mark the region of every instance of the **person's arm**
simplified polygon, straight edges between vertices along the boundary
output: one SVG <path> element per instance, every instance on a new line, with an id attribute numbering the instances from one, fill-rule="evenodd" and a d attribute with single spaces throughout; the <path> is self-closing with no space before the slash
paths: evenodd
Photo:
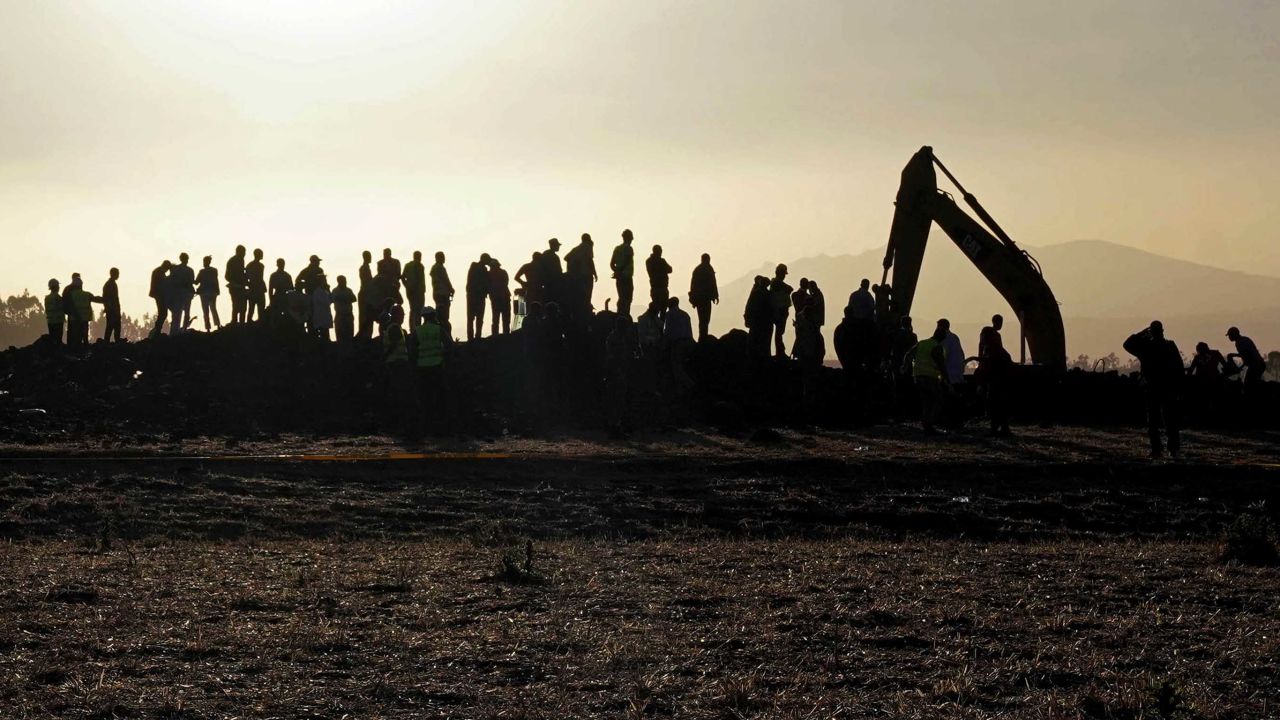
<path id="1" fill-rule="evenodd" d="M 720 297 L 719 298 L 718 286 L 715 275 L 714 270 L 709 271 L 710 281 L 710 286 L 712 290 L 712 301 L 714 304 L 718 304 Z"/>

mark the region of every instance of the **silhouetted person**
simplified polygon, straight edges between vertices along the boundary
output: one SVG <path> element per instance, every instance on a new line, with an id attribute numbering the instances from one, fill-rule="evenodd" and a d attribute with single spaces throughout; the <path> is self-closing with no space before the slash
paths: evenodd
<path id="1" fill-rule="evenodd" d="M 1213 349 L 1205 342 L 1199 342 L 1196 346 L 1196 351 L 1187 369 L 1187 375 L 1206 381 L 1213 381 L 1221 378 L 1228 367 L 1227 361 L 1220 351 Z"/>
<path id="2" fill-rule="evenodd" d="M 512 296 L 509 275 L 497 259 L 491 259 L 489 274 L 489 297 L 491 305 L 492 319 L 491 335 L 508 334 L 510 330 L 512 303 Z"/>
<path id="3" fill-rule="evenodd" d="M 949 383 L 953 386 L 963 383 L 965 379 L 964 370 L 966 359 L 959 337 L 951 331 L 951 325 L 948 319 L 943 318 L 938 321 L 938 325 L 945 330 L 946 335 L 943 341 L 947 359 L 946 369 Z"/>
<path id="4" fill-rule="evenodd" d="M 613 437 L 619 437 L 626 433 L 626 420 L 628 413 L 632 370 L 638 353 L 638 344 L 636 331 L 630 316 L 621 314 L 614 320 L 614 325 L 605 342 L 606 362 L 605 385 L 606 414 L 609 433 Z"/>
<path id="5" fill-rule="evenodd" d="M 811 279 L 808 284 L 809 304 L 808 308 L 810 319 L 819 330 L 825 326 L 826 311 L 825 306 L 825 297 L 817 282 Z"/>
<path id="6" fill-rule="evenodd" d="M 517 271 L 514 278 L 524 292 L 526 302 L 530 305 L 537 302 L 540 306 L 543 299 L 542 286 L 540 275 L 541 252 L 534 252 L 529 263 L 522 265 Z M 531 308 L 528 314 L 533 315 Z"/>
<path id="7" fill-rule="evenodd" d="M 69 288 L 69 295 L 70 305 L 68 329 L 68 345 L 72 346 L 72 338 L 74 338 L 74 348 L 86 348 L 89 341 L 89 328 L 94 318 L 92 304 L 97 298 L 83 288 L 83 281 L 78 273 L 75 273 Z"/>
<path id="8" fill-rule="evenodd" d="M 303 293 L 309 294 L 314 290 L 320 280 L 324 275 L 321 265 L 322 259 L 315 255 L 311 255 L 307 266 L 297 274 L 295 285 L 297 290 Z"/>
<path id="9" fill-rule="evenodd" d="M 1169 452 L 1175 459 L 1180 457 L 1180 436 L 1178 404 L 1179 385 L 1184 372 L 1181 355 L 1175 343 L 1165 338 L 1163 324 L 1159 321 L 1153 321 L 1148 328 L 1132 335 L 1124 341 L 1124 349 L 1139 359 L 1142 379 L 1146 395 L 1149 439 L 1152 459 L 1159 459 L 1163 453 L 1160 430 L 1163 424 L 1167 435 L 1167 445 Z"/>
<path id="10" fill-rule="evenodd" d="M 671 355 L 671 370 L 678 389 L 684 391 L 691 389 L 694 383 L 688 374 L 686 367 L 688 356 L 695 342 L 690 317 L 680 306 L 678 298 L 669 298 L 663 321 L 663 335 Z"/>
<path id="11" fill-rule="evenodd" d="M 353 309 L 358 301 L 356 294 L 348 287 L 346 277 L 339 275 L 336 279 L 337 285 L 332 294 L 332 298 L 334 310 L 334 324 L 336 339 L 339 343 L 349 343 L 355 336 L 355 318 Z"/>
<path id="12" fill-rule="evenodd" d="M 160 335 L 169 314 L 169 281 L 168 276 L 172 266 L 171 261 L 165 260 L 157 268 L 152 271 L 150 278 L 149 295 L 154 301 L 156 306 L 155 322 L 151 335 L 153 337 Z"/>
<path id="13" fill-rule="evenodd" d="M 561 243 L 557 238 L 551 238 L 548 242 L 548 249 L 543 251 L 539 257 L 535 278 L 541 286 L 540 295 L 544 302 L 544 307 L 548 304 L 554 302 L 559 307 L 563 300 L 563 267 L 558 253 Z"/>
<path id="14" fill-rule="evenodd" d="M 104 319 L 105 323 L 103 339 L 106 342 L 120 342 L 122 329 L 122 311 L 119 293 L 118 282 L 120 271 L 116 268 L 110 268 L 109 276 L 103 287 L 101 301 L 104 307 Z"/>
<path id="15" fill-rule="evenodd" d="M 769 355 L 769 341 L 774 329 L 774 311 L 769 290 L 769 279 L 763 276 L 755 276 L 744 312 L 744 323 L 748 330 L 750 356 L 759 359 L 767 359 Z"/>
<path id="16" fill-rule="evenodd" d="M 979 340 L 977 377 L 986 390 L 987 412 L 991 435 L 1010 435 L 1009 419 L 1010 389 L 1011 374 L 1013 369 L 1012 358 L 1004 347 L 1001 332 L 1003 325 L 1003 317 L 997 314 L 992 317 L 991 324 L 981 331 Z"/>
<path id="17" fill-rule="evenodd" d="M 807 309 L 811 300 L 811 296 L 809 292 L 809 280 L 806 278 L 801 278 L 797 288 L 790 294 L 791 306 L 797 319 L 801 313 Z"/>
<path id="18" fill-rule="evenodd" d="M 422 251 L 414 251 L 411 261 L 405 264 L 401 276 L 409 308 L 409 326 L 411 330 L 421 324 L 423 309 L 426 305 L 426 294 L 427 282 L 426 269 L 422 261 Z"/>
<path id="19" fill-rule="evenodd" d="M 402 273 L 402 267 L 400 261 L 393 257 L 391 249 L 385 248 L 381 259 L 377 262 L 377 279 L 380 285 L 381 299 L 392 299 L 398 301 L 403 301 L 400 292 L 400 280 Z"/>
<path id="20" fill-rule="evenodd" d="M 795 337 L 792 350 L 792 356 L 800 366 L 802 385 L 802 403 L 805 408 L 813 408 L 818 402 L 820 373 L 825 357 L 825 343 L 818 324 L 814 316 L 816 310 L 811 302 L 802 311 L 797 313 L 795 321 Z"/>
<path id="21" fill-rule="evenodd" d="M 890 320 L 890 317 L 893 313 L 892 307 L 893 303 L 892 288 L 888 283 L 884 283 L 871 286 L 871 290 L 874 297 L 874 311 L 876 323 L 883 324 Z"/>
<path id="22" fill-rule="evenodd" d="M 669 278 L 673 268 L 662 256 L 663 251 L 661 245 L 654 245 L 651 254 L 646 260 L 645 264 L 650 286 L 651 301 L 659 304 L 660 307 L 665 308 L 670 297 L 669 286 Z"/>
<path id="23" fill-rule="evenodd" d="M 359 284 L 357 294 L 359 319 L 359 326 L 357 336 L 362 339 L 372 338 L 378 307 L 381 302 L 374 277 L 371 251 L 362 251 L 362 263 L 358 271 Z"/>
<path id="24" fill-rule="evenodd" d="M 204 329 L 207 333 L 214 327 L 220 329 L 222 325 L 217 308 L 217 299 L 220 294 L 220 286 L 217 270 L 212 265 L 212 256 L 205 256 L 203 260 L 203 267 L 196 276 L 197 294 L 201 301 L 201 305 Z"/>
<path id="25" fill-rule="evenodd" d="M 179 263 L 171 268 L 169 277 L 171 298 L 171 312 L 172 316 L 170 334 L 175 334 L 186 330 L 192 322 L 191 305 L 195 295 L 195 274 L 194 269 L 190 267 L 188 254 L 184 252 L 179 255 Z"/>
<path id="26" fill-rule="evenodd" d="M 690 304 L 694 307 L 698 317 L 698 341 L 704 340 L 708 335 L 713 303 L 718 305 L 719 297 L 718 286 L 714 269 L 711 264 L 710 254 L 702 254 L 700 264 L 696 266 L 692 273 L 690 286 L 689 297 Z"/>
<path id="27" fill-rule="evenodd" d="M 233 256 L 227 261 L 224 271 L 224 277 L 232 305 L 232 313 L 230 324 L 238 324 L 246 322 L 246 310 L 248 299 L 248 282 L 246 272 L 246 248 L 242 245 L 238 245 Z"/>
<path id="28" fill-rule="evenodd" d="M 63 331 L 67 315 L 60 290 L 60 282 L 55 279 L 49 279 L 48 286 L 50 293 L 44 298 L 44 308 L 48 330 L 48 335 L 56 345 L 63 344 Z"/>
<path id="29" fill-rule="evenodd" d="M 272 308 L 282 307 L 285 293 L 294 290 L 293 278 L 286 270 L 286 263 L 284 259 L 277 259 L 276 264 L 277 270 L 270 275 L 269 288 L 269 303 Z"/>
<path id="30" fill-rule="evenodd" d="M 939 322 L 932 336 L 917 343 L 907 354 L 909 364 L 921 405 L 922 425 L 925 432 L 930 435 L 936 432 L 936 426 L 942 410 L 943 401 L 949 382 L 946 370 L 946 355 L 944 344 L 948 330 Z"/>
<path id="31" fill-rule="evenodd" d="M 877 313 L 877 300 L 869 290 L 870 280 L 865 278 L 860 281 L 860 287 L 849 296 L 848 307 L 854 320 L 875 323 Z"/>
<path id="32" fill-rule="evenodd" d="M 325 276 L 321 274 L 311 280 L 311 290 L 309 294 L 309 320 L 311 334 L 321 340 L 328 341 L 330 337 L 330 331 L 334 325 L 333 307 L 334 303 L 333 296 Z"/>
<path id="33" fill-rule="evenodd" d="M 444 252 L 436 252 L 434 256 L 435 262 L 430 270 L 430 276 L 433 300 L 438 321 L 448 337 L 452 337 L 451 330 L 450 310 L 455 291 L 448 274 L 445 264 L 446 259 Z"/>
<path id="34" fill-rule="evenodd" d="M 265 279 L 265 267 L 263 261 L 264 252 L 260 249 L 255 249 L 253 253 L 253 259 L 246 267 L 247 292 L 246 322 L 252 322 L 256 318 L 260 320 L 264 318 L 267 295 L 267 285 Z"/>
<path id="35" fill-rule="evenodd" d="M 1249 390 L 1255 389 L 1261 382 L 1266 369 L 1266 362 L 1252 339 L 1241 334 L 1237 327 L 1231 327 L 1225 335 L 1235 344 L 1236 352 L 1227 355 L 1226 359 L 1229 363 L 1235 358 L 1239 358 L 1243 364 L 1245 388 Z"/>
<path id="36" fill-rule="evenodd" d="M 383 358 L 387 370 L 386 383 L 386 401 L 387 415 L 396 429 L 402 431 L 408 430 L 412 421 L 411 412 L 414 394 L 411 390 L 413 379 L 409 358 L 408 343 L 408 336 L 404 328 L 405 314 L 402 306 L 392 304 L 381 327 L 381 335 Z"/>
<path id="37" fill-rule="evenodd" d="M 891 387 L 894 394 L 893 407 L 895 417 L 901 417 L 902 402 L 911 395 L 913 388 L 913 375 L 909 366 L 909 354 L 918 342 L 911 316 L 903 316 L 889 339 L 889 361 L 886 366 L 892 380 Z"/>
<path id="38" fill-rule="evenodd" d="M 575 317 L 585 317 L 590 311 L 594 284 L 598 278 L 594 260 L 594 250 L 593 241 L 588 233 L 584 233 L 581 237 L 580 243 L 568 252 L 565 257 L 566 300 Z"/>
<path id="39" fill-rule="evenodd" d="M 618 314 L 630 317 L 634 291 L 634 261 L 633 234 L 630 229 L 625 229 L 622 234 L 622 242 L 614 248 L 610 261 L 610 266 L 615 282 L 617 294 L 617 310 Z"/>
<path id="40" fill-rule="evenodd" d="M 466 302 L 467 324 L 466 334 L 468 341 L 482 337 L 485 310 L 489 295 L 489 270 L 488 266 L 491 259 L 486 252 L 469 266 L 466 281 Z"/>
<path id="41" fill-rule="evenodd" d="M 788 271 L 786 264 L 779 264 L 776 269 L 775 276 L 768 286 L 770 301 L 773 312 L 774 352 L 776 357 L 783 358 L 787 356 L 785 348 L 784 336 L 791 305 L 791 295 L 794 289 L 785 281 Z"/>
<path id="42" fill-rule="evenodd" d="M 444 376 L 447 338 L 434 308 L 424 308 L 424 321 L 414 332 L 411 352 L 418 379 L 420 396 L 419 405 L 431 431 L 435 432 L 444 428 L 451 419 L 446 398 L 448 394 Z"/>

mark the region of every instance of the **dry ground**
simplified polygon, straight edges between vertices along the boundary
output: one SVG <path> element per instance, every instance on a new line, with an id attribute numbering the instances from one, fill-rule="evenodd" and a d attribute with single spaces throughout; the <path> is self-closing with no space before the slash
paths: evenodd
<path id="1" fill-rule="evenodd" d="M 523 574 L 524 549 L 447 540 L 400 543 L 181 543 L 91 553 L 64 542 L 5 548 L 0 643 L 0 699 L 10 717 L 686 717 L 1121 718 L 1160 717 L 1161 685 L 1191 718 L 1272 717 L 1280 704 L 1280 630 L 1275 571 L 1220 567 L 1210 544 L 1064 542 L 1049 544 L 858 541 L 736 541 L 676 538 L 629 543 L 573 541 L 533 545 L 532 574 Z M 518 566 L 503 575 L 503 554 Z"/>
<path id="2" fill-rule="evenodd" d="M 506 459 L 325 463 L 233 458 L 267 451 L 377 453 L 406 449 L 382 439 L 265 439 L 235 447 L 203 439 L 135 448 L 84 440 L 73 447 L 10 449 L 0 466 L 0 644 L 0 717 L 351 717 L 539 717 L 1264 718 L 1280 716 L 1280 571 L 1224 565 L 1217 559 L 1223 528 L 1241 512 L 1274 516 L 1280 501 L 1274 438 L 1194 435 L 1192 464 L 1155 466 L 1140 462 L 1139 432 L 1029 431 L 1012 444 L 959 435 L 929 445 L 898 429 L 852 433 L 787 432 L 753 441 L 682 432 L 613 446 L 596 440 L 480 440 L 429 445 L 427 450 L 496 452 Z M 108 452 L 142 459 L 85 459 Z"/>

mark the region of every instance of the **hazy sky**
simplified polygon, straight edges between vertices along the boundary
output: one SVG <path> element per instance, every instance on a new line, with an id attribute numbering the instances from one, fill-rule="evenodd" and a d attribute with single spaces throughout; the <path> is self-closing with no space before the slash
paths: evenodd
<path id="1" fill-rule="evenodd" d="M 214 255 L 219 267 L 236 243 L 261 247 L 296 270 L 312 251 L 323 255 L 330 274 L 354 274 L 360 249 L 449 253 L 457 280 L 473 256 L 487 250 L 513 269 L 554 235 L 570 246 L 583 231 L 594 234 L 601 267 L 622 228 L 634 228 L 639 248 L 664 244 L 682 288 L 698 253 L 710 251 L 725 282 L 764 261 L 860 250 L 885 243 L 899 169 L 920 145 L 929 143 L 1021 243 L 1038 245 L 1098 238 L 1226 267 L 1279 274 L 1280 2 L 881 2 L 859 1 L 429 2 L 0 0 L 0 291 L 8 293 L 81 271 L 96 289 L 111 264 L 123 268 L 127 311 L 144 309 L 146 274 L 164 257 Z"/>

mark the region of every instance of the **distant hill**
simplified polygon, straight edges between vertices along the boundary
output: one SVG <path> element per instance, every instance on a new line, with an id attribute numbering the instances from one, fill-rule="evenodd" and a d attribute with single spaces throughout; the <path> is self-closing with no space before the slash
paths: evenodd
<path id="1" fill-rule="evenodd" d="M 1280 278 L 1233 271 L 1170 258 L 1110 242 L 1089 240 L 1028 249 L 1039 262 L 1062 307 L 1070 354 L 1102 355 L 1118 351 L 1126 333 L 1160 317 L 1183 349 L 1188 352 L 1202 339 L 1219 348 L 1228 345 L 1223 335 L 1228 325 L 1237 324 L 1264 349 L 1280 348 Z M 994 312 L 1009 314 L 1007 305 L 963 255 L 939 233 L 935 233 L 924 262 L 913 315 L 919 318 L 949 317 L 967 341 Z M 883 248 L 852 255 L 816 256 L 787 261 L 793 286 L 803 276 L 817 281 L 827 298 L 831 322 L 836 322 L 849 294 L 864 276 L 879 283 Z M 722 332 L 741 323 L 741 314 L 754 274 L 771 276 L 776 262 L 770 262 L 722 287 L 722 303 L 713 323 L 713 331 Z"/>

